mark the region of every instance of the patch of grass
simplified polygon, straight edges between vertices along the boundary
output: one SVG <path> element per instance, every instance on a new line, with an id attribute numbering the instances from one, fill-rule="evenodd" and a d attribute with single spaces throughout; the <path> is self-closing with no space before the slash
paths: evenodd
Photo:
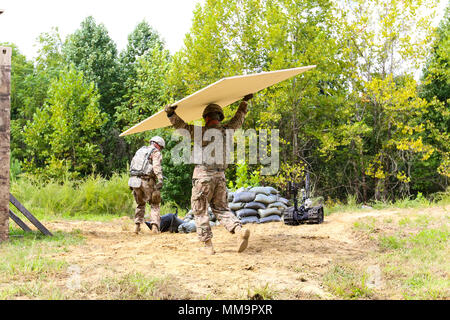
<path id="1" fill-rule="evenodd" d="M 431 195 L 430 198 L 432 202 L 441 205 L 449 205 L 450 203 L 450 186 L 448 187 L 447 187 L 446 191 L 442 192 L 438 192 Z"/>
<path id="2" fill-rule="evenodd" d="M 375 233 L 377 229 L 376 226 L 376 219 L 372 217 L 368 217 L 370 218 L 367 218 L 362 221 L 362 220 L 354 222 L 353 227 L 354 229 L 367 232 L 368 233 Z"/>
<path id="3" fill-rule="evenodd" d="M 395 250 L 404 248 L 406 241 L 397 236 L 380 236 L 379 239 L 379 246 L 383 249 L 393 249 Z"/>
<path id="4" fill-rule="evenodd" d="M 390 217 L 386 217 L 388 218 L 384 218 L 383 221 L 385 223 L 389 224 L 393 222 L 393 219 Z"/>
<path id="5" fill-rule="evenodd" d="M 11 192 L 26 208 L 40 219 L 45 218 L 60 217 L 69 219 L 72 218 L 80 219 L 89 216 L 100 216 L 104 215 L 117 217 L 133 213 L 134 200 L 127 183 L 128 179 L 128 175 L 124 174 L 115 174 L 108 180 L 96 175 L 89 176 L 83 180 L 77 181 L 67 180 L 61 183 L 53 181 L 41 181 L 37 179 L 19 179 L 11 182 Z"/>
<path id="6" fill-rule="evenodd" d="M 259 287 L 251 289 L 248 289 L 247 295 L 248 299 L 253 300 L 271 300 L 275 299 L 276 293 L 275 291 L 270 288 L 268 283 L 263 287 Z"/>
<path id="7" fill-rule="evenodd" d="M 128 186 L 129 174 L 115 174 L 108 179 L 103 178 L 97 175 L 92 175 L 82 180 L 77 181 L 67 180 L 63 182 L 47 181 L 41 181 L 35 178 L 25 179 L 26 178 L 11 181 L 11 193 L 31 212 L 39 219 L 45 221 L 61 218 L 68 220 L 81 220 L 110 221 L 118 217 L 127 216 L 134 216 L 136 204 L 131 191 Z M 162 204 L 161 209 L 161 215 L 168 213 L 175 213 L 177 207 L 180 218 L 188 212 L 173 202 L 167 202 Z M 15 207 L 11 205 L 11 209 L 20 217 L 21 215 Z M 150 209 L 147 205 L 148 213 Z"/>
<path id="8" fill-rule="evenodd" d="M 347 198 L 346 203 L 341 203 L 338 199 L 335 203 L 331 200 L 327 200 L 324 205 L 324 214 L 327 215 L 337 212 L 346 212 L 363 210 L 361 205 L 357 203 L 357 199 L 355 195 L 347 195 Z"/>
<path id="9" fill-rule="evenodd" d="M 445 206 L 450 204 L 450 187 L 448 187 L 446 191 L 429 195 L 427 199 L 420 191 L 415 197 L 407 197 L 402 199 L 398 199 L 394 201 L 371 201 L 365 207 L 360 203 L 357 202 L 356 196 L 351 195 L 347 195 L 347 199 L 344 204 L 341 201 L 328 199 L 325 203 L 324 208 L 326 215 L 337 212 L 346 212 L 370 210 L 370 208 L 377 210 L 399 208 L 414 208 L 418 209 L 423 208 L 427 208 L 435 206 Z"/>
<path id="10" fill-rule="evenodd" d="M 419 232 L 415 235 L 410 237 L 409 242 L 416 247 L 423 247 L 427 249 L 444 249 L 448 241 L 450 234 L 448 230 L 445 226 L 441 229 L 426 229 Z"/>
<path id="11" fill-rule="evenodd" d="M 188 295 L 184 293 L 175 283 L 173 279 L 169 278 L 149 278 L 140 273 L 131 273 L 119 278 L 111 278 L 113 277 L 104 278 L 99 285 L 93 288 L 96 294 L 103 298 L 113 300 L 166 300 L 187 299 Z"/>
<path id="12" fill-rule="evenodd" d="M 374 292 L 366 285 L 367 275 L 348 265 L 338 265 L 333 266 L 325 275 L 323 279 L 325 285 L 330 289 L 333 294 L 345 299 L 368 299 L 372 297 Z"/>
<path id="13" fill-rule="evenodd" d="M 54 286 L 50 286 L 46 283 L 42 281 L 33 280 L 5 288 L 0 288 L 0 300 L 19 299 L 27 298 L 29 299 L 52 300 L 61 300 L 67 298 L 61 290 L 60 288 Z"/>
<path id="14" fill-rule="evenodd" d="M 450 234 L 448 224 L 448 215 L 442 216 L 432 216 L 423 214 L 417 215 L 412 214 L 398 220 L 398 224 L 383 225 L 382 221 L 375 222 L 371 219 L 360 221 L 355 229 L 369 233 L 372 228 L 384 231 L 377 238 L 373 237 L 381 251 L 374 254 L 374 259 L 382 265 L 382 273 L 386 286 L 382 290 L 385 295 L 390 296 L 402 297 L 406 299 L 448 299 L 450 295 L 450 280 L 447 275 L 450 269 L 449 254 L 449 242 Z"/>
<path id="15" fill-rule="evenodd" d="M 10 236 L 10 240 L 0 244 L 0 255 L 2 258 L 0 262 L 0 296 L 6 299 L 23 296 L 34 298 L 50 299 L 59 297 L 57 294 L 53 295 L 49 293 L 48 288 L 50 282 L 54 279 L 65 275 L 68 265 L 65 261 L 48 257 L 52 254 L 68 250 L 68 246 L 83 243 L 83 238 L 79 230 L 68 233 L 58 231 L 53 233 L 53 237 L 46 236 L 37 231 L 29 232 L 11 228 Z"/>

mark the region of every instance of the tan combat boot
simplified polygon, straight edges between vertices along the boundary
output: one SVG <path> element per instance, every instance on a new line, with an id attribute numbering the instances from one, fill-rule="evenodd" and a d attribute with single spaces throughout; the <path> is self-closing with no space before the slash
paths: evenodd
<path id="1" fill-rule="evenodd" d="M 250 236 L 250 230 L 249 230 L 239 226 L 235 228 L 235 233 L 237 234 L 238 240 L 238 250 L 237 250 L 239 253 L 244 251 L 247 248 L 248 244 L 248 240 Z"/>
<path id="2" fill-rule="evenodd" d="M 204 247 L 201 248 L 202 251 L 210 255 L 214 255 L 215 253 L 215 249 L 214 251 L 213 245 L 211 240 L 207 240 L 209 241 L 204 242 Z"/>
<path id="3" fill-rule="evenodd" d="M 157 234 L 160 233 L 158 227 L 154 224 L 153 223 L 151 230 L 151 231 L 153 234 Z"/>
<path id="4" fill-rule="evenodd" d="M 139 234 L 139 233 L 141 230 L 140 224 L 138 223 L 136 223 L 135 226 L 135 231 L 134 232 L 136 235 Z"/>

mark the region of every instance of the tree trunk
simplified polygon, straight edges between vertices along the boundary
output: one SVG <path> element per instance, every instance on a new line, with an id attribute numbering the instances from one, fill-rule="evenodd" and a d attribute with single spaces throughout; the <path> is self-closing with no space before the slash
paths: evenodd
<path id="1" fill-rule="evenodd" d="M 0 47 L 0 242 L 3 241 L 8 240 L 9 232 L 9 188 L 10 150 L 10 86 L 11 64 L 11 48 L 7 47 Z"/>

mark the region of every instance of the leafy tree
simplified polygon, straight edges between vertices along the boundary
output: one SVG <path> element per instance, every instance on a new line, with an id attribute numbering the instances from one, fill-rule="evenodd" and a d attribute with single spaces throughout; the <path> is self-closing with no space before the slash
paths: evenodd
<path id="1" fill-rule="evenodd" d="M 141 22 L 128 37 L 128 44 L 126 48 L 120 55 L 120 61 L 124 80 L 125 78 L 125 89 L 122 104 L 116 108 L 115 122 L 121 130 L 123 130 L 143 120 L 155 112 L 167 102 L 167 88 L 166 81 L 170 60 L 170 56 L 168 51 L 164 49 L 164 44 L 158 33 L 151 28 L 146 22 Z M 134 137 L 128 137 L 126 142 L 131 142 Z"/>
<path id="2" fill-rule="evenodd" d="M 326 148 L 330 143 L 332 134 L 325 135 L 330 129 L 339 132 L 338 126 L 334 126 L 345 111 L 343 107 L 347 88 L 341 79 L 347 73 L 345 61 L 340 61 L 342 44 L 338 42 L 334 36 L 337 32 L 331 1 L 283 1 L 279 0 L 263 1 L 212 1 L 206 1 L 204 8 L 199 6 L 195 9 L 192 29 L 185 39 L 185 47 L 175 55 L 169 78 L 169 84 L 174 97 L 179 98 L 195 91 L 225 76 L 275 70 L 293 67 L 317 64 L 316 69 L 294 79 L 272 87 L 257 95 L 252 101 L 245 123 L 245 127 L 262 128 L 270 127 L 280 129 L 282 140 L 282 160 L 294 163 L 300 160 L 308 162 L 310 166 L 319 167 L 322 162 L 314 152 L 318 147 Z M 226 116 L 230 116 L 236 108 L 237 104 L 225 110 Z"/>
<path id="3" fill-rule="evenodd" d="M 186 34 L 183 48 L 174 55 L 168 78 L 168 83 L 170 90 L 171 96 L 176 100 L 180 99 L 225 76 L 229 76 L 236 75 L 240 70 L 238 62 L 239 58 L 232 60 L 230 54 L 229 48 L 226 47 L 227 36 L 226 31 L 227 26 L 224 21 L 224 16 L 227 5 L 231 5 L 232 1 L 228 2 L 224 1 L 208 0 L 203 8 L 198 4 L 195 9 L 193 15 L 194 15 L 190 32 Z"/>
<path id="4" fill-rule="evenodd" d="M 426 161 L 433 152 L 432 147 L 424 141 L 424 132 L 419 120 L 427 108 L 425 101 L 417 96 L 417 86 L 412 73 L 425 58 L 432 33 L 431 16 L 418 14 L 421 9 L 434 7 L 434 1 L 371 0 L 367 1 L 358 0 L 356 1 L 344 1 L 345 6 L 342 10 L 344 26 L 342 36 L 348 43 L 348 55 L 354 64 L 351 85 L 350 98 L 353 102 L 352 112 L 355 116 L 351 123 L 367 125 L 369 129 L 355 135 L 352 139 L 360 145 L 361 168 L 371 180 L 371 187 L 375 199 L 382 200 L 399 195 L 410 195 L 413 166 L 419 161 Z M 365 192 L 369 192 L 369 183 L 362 184 Z"/>
<path id="5" fill-rule="evenodd" d="M 450 45 L 450 7 L 447 6 L 444 17 L 437 29 L 434 42 L 423 75 L 423 84 L 421 88 L 421 96 L 430 102 L 430 106 L 423 118 L 428 134 L 428 140 L 437 151 L 426 168 L 422 168 L 421 172 L 424 177 L 422 181 L 426 182 L 429 190 L 432 184 L 439 184 L 440 189 L 445 189 L 448 185 L 448 179 L 450 176 L 450 138 L 448 130 L 450 126 L 450 114 L 449 110 L 450 92 L 450 72 L 448 67 L 449 63 Z M 435 172 L 440 173 L 437 177 Z M 438 191 L 432 189 L 430 191 Z M 436 170 L 430 170 L 432 168 Z"/>
<path id="6" fill-rule="evenodd" d="M 126 81 L 132 80 L 136 76 L 138 63 L 138 59 L 149 54 L 150 56 L 154 48 L 164 48 L 164 43 L 158 32 L 151 27 L 146 21 L 141 21 L 128 36 L 128 40 L 127 47 L 120 54 L 119 60 L 125 76 Z"/>
<path id="7" fill-rule="evenodd" d="M 105 159 L 100 150 L 100 145 L 102 141 L 100 130 L 106 121 L 107 115 L 101 112 L 99 106 L 99 95 L 93 83 L 86 82 L 81 72 L 77 71 L 72 67 L 61 73 L 59 78 L 52 81 L 44 107 L 36 111 L 32 121 L 28 121 L 24 134 L 26 144 L 30 150 L 31 156 L 25 163 L 28 171 L 33 172 L 45 177 L 58 179 L 73 178 L 90 173 Z"/>
<path id="8" fill-rule="evenodd" d="M 103 24 L 97 24 L 91 15 L 81 22 L 81 27 L 68 37 L 63 47 L 63 53 L 67 61 L 74 64 L 76 69 L 82 72 L 88 82 L 93 82 L 97 86 L 100 97 L 99 103 L 101 110 L 108 114 L 108 121 L 106 121 L 101 129 L 101 134 L 104 138 L 101 147 L 102 153 L 108 155 L 98 168 L 99 172 L 107 176 L 111 175 L 117 168 L 123 168 L 127 149 L 123 140 L 119 138 L 119 129 L 115 126 L 114 119 L 116 108 L 121 103 L 124 90 L 123 82 L 121 78 L 120 68 L 118 63 L 117 50 L 116 45 L 109 36 L 107 30 Z"/>
<path id="9" fill-rule="evenodd" d="M 63 52 L 68 62 L 74 64 L 77 70 L 82 71 L 87 81 L 94 82 L 98 89 L 100 96 L 100 108 L 111 117 L 114 115 L 116 103 L 120 97 L 120 86 L 119 71 L 117 57 L 117 49 L 115 44 L 108 34 L 106 27 L 102 24 L 97 25 L 93 17 L 90 16 L 81 22 L 81 27 L 68 37 L 63 47 Z"/>
<path id="10" fill-rule="evenodd" d="M 27 60 L 14 43 L 2 43 L 1 46 L 7 46 L 12 48 L 11 65 L 11 91 L 10 95 L 11 107 L 11 156 L 19 161 L 23 159 L 25 152 L 25 148 L 22 135 L 22 127 L 26 120 L 27 111 L 31 94 L 34 90 L 29 81 L 33 79 L 34 71 L 34 67 L 32 62 Z"/>
<path id="11" fill-rule="evenodd" d="M 116 125 L 123 131 L 145 119 L 159 110 L 163 105 L 167 104 L 167 75 L 170 62 L 170 56 L 168 51 L 164 49 L 163 42 L 157 33 L 146 22 L 141 22 L 132 33 L 128 36 L 129 42 L 127 48 L 121 55 L 121 65 L 126 75 L 126 92 L 124 96 L 123 102 L 116 110 Z M 150 138 L 165 130 L 146 132 L 125 137 L 128 148 L 127 160 L 131 159 L 137 149 L 143 145 L 148 143 Z"/>
<path id="12" fill-rule="evenodd" d="M 190 200 L 191 196 L 192 176 L 194 165 L 190 164 L 179 164 L 175 165 L 171 156 L 171 151 L 179 141 L 172 138 L 172 130 L 164 129 L 153 132 L 153 135 L 159 135 L 165 139 L 166 147 L 163 151 L 163 167 L 164 183 L 162 191 L 162 198 L 164 202 L 173 201 L 180 207 L 185 209 L 189 209 L 191 204 Z"/>

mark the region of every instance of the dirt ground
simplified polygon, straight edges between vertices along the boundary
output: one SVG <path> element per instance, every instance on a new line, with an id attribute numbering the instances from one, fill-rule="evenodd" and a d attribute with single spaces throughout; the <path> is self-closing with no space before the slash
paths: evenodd
<path id="1" fill-rule="evenodd" d="M 63 259 L 78 268 L 82 283 L 93 283 L 104 277 L 117 277 L 137 271 L 149 277 L 168 277 L 174 280 L 180 291 L 185 293 L 185 298 L 196 299 L 249 299 L 257 289 L 269 288 L 275 295 L 275 299 L 336 299 L 322 284 L 323 276 L 336 261 L 345 261 L 357 264 L 365 261 L 377 247 L 351 228 L 356 220 L 371 217 L 388 217 L 397 218 L 407 215 L 411 210 L 394 209 L 339 213 L 326 216 L 323 224 L 313 225 L 288 226 L 279 222 L 245 225 L 252 231 L 249 246 L 243 253 L 236 253 L 236 237 L 228 232 L 221 225 L 213 227 L 216 255 L 210 256 L 200 251 L 196 234 L 166 233 L 152 235 L 147 227 L 143 226 L 143 233 L 137 236 L 132 233 L 134 223 L 128 216 L 109 222 L 75 221 L 54 221 L 45 223 L 50 230 L 72 231 L 79 228 L 86 239 L 85 244 L 73 246 L 66 252 L 57 254 L 52 258 Z M 428 210 L 430 214 L 444 214 L 445 208 L 421 209 L 422 213 Z M 91 299 L 102 299 L 94 293 L 87 292 L 84 298 Z"/>

